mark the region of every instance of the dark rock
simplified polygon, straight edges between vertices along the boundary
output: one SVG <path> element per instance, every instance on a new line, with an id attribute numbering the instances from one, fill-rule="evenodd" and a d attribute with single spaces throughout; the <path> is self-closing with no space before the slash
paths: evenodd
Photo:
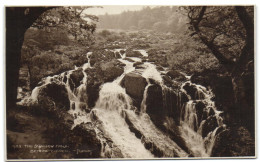
<path id="1" fill-rule="evenodd" d="M 213 108 L 211 107 L 209 107 L 209 114 L 207 115 L 212 116 L 216 115 L 215 114 L 215 112 Z"/>
<path id="2" fill-rule="evenodd" d="M 84 76 L 83 72 L 81 71 L 84 69 L 80 68 L 76 70 L 71 73 L 70 78 L 71 80 L 68 81 L 72 81 L 76 89 L 80 84 L 82 83 L 80 83 Z"/>
<path id="3" fill-rule="evenodd" d="M 205 108 L 203 111 L 202 118 L 202 120 L 206 120 L 207 119 L 209 115 L 208 116 L 208 112 Z"/>
<path id="4" fill-rule="evenodd" d="M 173 117 L 175 123 L 179 125 L 180 118 L 181 106 L 179 106 L 178 99 L 179 99 L 178 95 L 175 91 L 170 88 L 163 88 L 162 94 L 163 98 L 163 111 L 165 111 L 168 116 Z"/>
<path id="5" fill-rule="evenodd" d="M 120 50 L 120 54 L 124 54 L 125 52 L 125 50 Z"/>
<path id="6" fill-rule="evenodd" d="M 126 57 L 142 57 L 143 55 L 138 51 L 134 51 L 130 49 L 126 50 Z"/>
<path id="7" fill-rule="evenodd" d="M 142 75 L 132 72 L 127 74 L 126 74 L 121 82 L 121 85 L 126 88 L 126 93 L 130 95 L 134 100 L 134 105 L 139 108 L 143 98 L 143 94 L 147 83 L 146 79 L 141 76 Z"/>
<path id="8" fill-rule="evenodd" d="M 72 102 L 72 110 L 75 110 L 75 102 Z"/>
<path id="9" fill-rule="evenodd" d="M 136 62 L 132 65 L 135 67 L 136 67 L 143 64 L 142 62 Z"/>
<path id="10" fill-rule="evenodd" d="M 103 63 L 100 64 L 101 70 L 102 71 L 105 78 L 105 81 L 108 82 L 112 81 L 119 76 L 124 72 L 123 68 L 122 68 L 118 66 L 117 67 L 117 62 L 118 61 L 114 60 L 109 62 Z"/>
<path id="11" fill-rule="evenodd" d="M 168 74 L 171 78 L 172 79 L 173 79 L 177 81 L 185 81 L 186 79 L 186 77 L 184 75 L 179 72 L 175 70 L 171 70 L 167 72 L 167 76 Z"/>
<path id="12" fill-rule="evenodd" d="M 211 116 L 209 117 L 208 117 L 202 127 L 202 137 L 206 137 L 207 136 L 209 132 L 213 131 L 214 129 L 218 127 L 218 125 L 217 120 L 215 116 Z"/>
<path id="13" fill-rule="evenodd" d="M 115 52 L 115 58 L 121 58 L 121 56 L 119 52 Z"/>
<path id="14" fill-rule="evenodd" d="M 189 101 L 189 100 L 188 96 L 184 93 L 183 92 L 179 92 L 179 96 L 181 101 L 181 104 L 183 104 Z"/>
<path id="15" fill-rule="evenodd" d="M 173 82 L 169 76 L 165 75 L 162 77 L 165 85 L 169 87 L 172 87 L 173 83 Z"/>
<path id="16" fill-rule="evenodd" d="M 88 102 L 88 107 L 90 108 L 94 107 L 96 102 L 99 97 L 99 93 L 100 87 L 102 84 L 102 82 L 101 81 L 97 81 L 91 80 L 89 78 L 87 85 L 87 90 L 88 100 L 87 104 Z"/>
<path id="17" fill-rule="evenodd" d="M 160 71 L 164 71 L 164 68 L 161 66 L 157 66 L 156 69 Z"/>
<path id="18" fill-rule="evenodd" d="M 196 112 L 198 119 L 198 124 L 200 124 L 203 119 L 203 111 L 206 107 L 204 103 L 200 101 L 196 103 L 195 108 L 196 108 Z"/>
<path id="19" fill-rule="evenodd" d="M 38 96 L 38 100 L 44 102 L 44 98 L 48 98 L 55 103 L 56 107 L 66 110 L 69 110 L 70 108 L 70 102 L 67 90 L 66 89 L 65 85 L 60 84 L 53 82 L 49 84 L 48 84 L 41 89 Z"/>
<path id="20" fill-rule="evenodd" d="M 63 82 L 66 83 L 67 81 L 67 76 L 65 75 L 63 79 Z"/>
<path id="21" fill-rule="evenodd" d="M 112 51 L 108 51 L 101 49 L 103 50 L 97 50 L 93 51 L 93 52 L 90 57 L 90 65 L 93 66 L 96 64 L 98 64 L 103 61 L 108 62 L 106 61 L 110 61 L 114 59 L 120 58 L 121 56 L 120 57 L 113 52 Z"/>
<path id="22" fill-rule="evenodd" d="M 151 78 L 148 78 L 149 83 L 152 84 L 159 84 L 157 81 Z"/>
<path id="23" fill-rule="evenodd" d="M 237 126 L 231 126 L 230 129 L 220 131 L 217 136 L 213 147 L 211 156 L 214 157 L 240 157 L 251 156 L 255 156 L 255 142 L 249 132 L 245 127 Z"/>
<path id="24" fill-rule="evenodd" d="M 198 99 L 196 94 L 198 93 L 197 90 L 196 86 L 189 83 L 185 83 L 185 86 L 184 84 L 183 88 L 191 98 L 191 99 L 195 100 Z"/>
<path id="25" fill-rule="evenodd" d="M 135 127 L 129 118 L 126 112 L 125 116 L 125 120 L 129 127 L 130 131 L 134 133 L 137 138 L 141 139 L 142 135 L 143 136 L 141 132 Z"/>
<path id="26" fill-rule="evenodd" d="M 112 81 L 122 74 L 124 71 L 122 66 L 125 66 L 117 60 L 113 59 L 111 61 L 98 63 L 92 68 L 86 69 L 86 72 L 88 76 L 87 83 L 87 93 L 88 99 L 87 101 L 89 108 L 94 107 L 97 100 L 99 96 L 99 93 L 100 87 L 103 83 Z"/>
<path id="27" fill-rule="evenodd" d="M 74 147 L 79 150 L 86 150 L 88 151 L 84 151 L 75 153 L 77 158 L 84 158 L 89 157 L 94 158 L 98 158 L 100 157 L 101 149 L 101 143 L 99 139 L 97 139 L 97 136 L 95 132 L 94 128 L 91 123 L 82 124 L 84 123 L 81 124 L 76 126 L 72 131 L 70 139 L 71 141 L 68 142 L 75 142 L 76 144 Z"/>
<path id="28" fill-rule="evenodd" d="M 162 89 L 160 85 L 156 84 L 154 85 L 150 85 L 148 88 L 147 93 L 146 104 L 147 108 L 146 111 L 148 114 L 152 114 L 161 115 L 165 113 L 163 110 L 163 102 Z"/>

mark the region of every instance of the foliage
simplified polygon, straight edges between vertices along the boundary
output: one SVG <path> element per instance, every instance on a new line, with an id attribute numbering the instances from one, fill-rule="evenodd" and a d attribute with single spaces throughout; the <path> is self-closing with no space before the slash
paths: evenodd
<path id="1" fill-rule="evenodd" d="M 219 6 L 205 7 L 197 6 L 195 7 L 185 7 L 189 18 L 190 24 L 190 29 L 193 33 L 191 35 L 198 39 L 208 47 L 211 51 L 214 56 L 226 67 L 229 72 L 234 71 L 234 67 L 235 68 L 239 69 L 240 73 L 247 63 L 253 60 L 253 44 L 254 40 L 253 27 L 253 20 L 254 10 L 252 6 L 243 7 L 233 6 Z M 239 65 L 242 68 L 238 68 Z"/>
<path id="2" fill-rule="evenodd" d="M 178 12 L 178 7 L 162 6 L 158 6 L 160 7 L 149 8 L 151 7 L 146 7 L 144 8 L 140 11 L 127 11 L 117 15 L 110 15 L 106 14 L 106 15 L 99 16 L 100 21 L 99 26 L 99 28 L 108 29 L 130 29 L 137 30 L 146 29 L 153 30 L 161 32 L 173 32 L 171 33 L 183 31 L 186 29 L 186 17 Z"/>
<path id="3" fill-rule="evenodd" d="M 85 10 L 89 8 L 92 8 L 92 6 L 89 6 L 85 7 L 60 7 L 49 10 L 41 15 L 32 26 L 33 27 L 37 27 L 35 28 L 41 29 L 58 28 L 67 32 L 72 35 L 75 39 L 76 40 L 78 40 L 78 37 L 85 38 L 83 39 L 88 39 L 95 30 L 96 28 L 96 24 L 94 24 L 98 21 L 98 17 L 91 15 L 85 14 L 84 11 Z"/>
<path id="4" fill-rule="evenodd" d="M 192 74 L 196 72 L 201 72 L 208 69 L 217 69 L 221 67 L 221 66 L 216 58 L 210 54 L 210 51 L 206 48 L 207 47 L 199 42 L 195 41 L 187 35 L 176 35 L 175 39 L 179 40 L 174 45 L 169 53 L 167 57 L 168 63 L 171 65 L 172 69 L 182 71 L 188 74 Z"/>

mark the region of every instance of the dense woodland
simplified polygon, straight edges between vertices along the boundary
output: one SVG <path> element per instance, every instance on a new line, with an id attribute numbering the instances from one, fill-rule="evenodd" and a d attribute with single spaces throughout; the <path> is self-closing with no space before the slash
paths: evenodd
<path id="1" fill-rule="evenodd" d="M 136 30 L 140 30 L 144 29 L 153 30 L 160 32 L 169 32 L 174 33 L 183 32 L 186 30 L 185 26 L 187 23 L 187 17 L 179 10 L 183 10 L 182 9 L 178 7 L 162 6 L 160 7 L 145 7 L 140 11 L 126 11 L 120 14 L 114 15 L 107 15 L 109 14 L 99 16 L 100 24 L 99 22 L 98 27 L 106 29 L 119 29 L 130 30 L 128 29 Z"/>
<path id="2" fill-rule="evenodd" d="M 139 11 L 126 11 L 120 14 L 114 15 L 107 14 L 98 16 L 90 15 L 83 13 L 90 7 L 77 7 L 7 8 L 7 45 L 6 86 L 11 90 L 7 92 L 7 115 L 8 143 L 11 158 L 22 157 L 31 157 L 17 152 L 11 146 L 14 141 L 18 141 L 16 132 L 38 134 L 44 142 L 55 142 L 56 136 L 61 138 L 58 142 L 71 140 L 71 145 L 82 146 L 78 139 L 85 142 L 94 142 L 96 148 L 96 140 L 89 131 L 79 127 L 71 131 L 68 127 L 67 118 L 71 118 L 63 109 L 59 110 L 59 105 L 66 101 L 59 101 L 57 108 L 45 110 L 52 102 L 44 101 L 44 106 L 35 105 L 16 105 L 16 103 L 31 95 L 34 88 L 43 85 L 45 77 L 57 75 L 63 73 L 68 74 L 68 70 L 82 69 L 82 65 L 89 62 L 92 68 L 85 71 L 89 79 L 85 85 L 89 90 L 86 94 L 90 96 L 87 101 L 85 111 L 90 112 L 98 99 L 98 94 L 102 84 L 111 81 L 111 77 L 107 73 L 118 77 L 122 72 L 122 65 L 115 60 L 124 54 L 128 57 L 142 57 L 143 62 L 135 62 L 134 66 L 136 69 L 145 62 L 152 62 L 160 72 L 167 69 L 167 74 L 162 73 L 164 84 L 179 93 L 179 89 L 183 89 L 181 85 L 187 81 L 185 77 L 189 78 L 192 83 L 204 86 L 216 95 L 212 98 L 219 110 L 225 112 L 220 116 L 229 128 L 217 136 L 212 156 L 254 156 L 255 120 L 254 85 L 254 8 L 250 6 L 221 6 L 215 7 L 209 6 L 183 7 L 159 6 L 157 7 L 145 7 Z M 50 154 L 47 158 L 52 158 L 57 155 L 62 158 L 83 157 L 100 157 L 94 150 L 92 154 L 69 154 L 65 156 L 58 154 Z M 74 88 L 83 83 L 83 75 L 78 70 L 72 77 Z M 177 144 L 191 156 L 195 155 L 180 141 L 179 136 L 173 135 L 173 139 L 178 139 Z M 38 118 L 47 128 L 43 130 L 30 123 L 37 122 Z M 135 50 L 145 50 L 149 57 L 145 58 Z M 54 86 L 53 91 L 61 91 L 63 96 L 66 90 Z M 25 129 L 29 126 L 42 131 L 31 132 Z M 154 113 L 151 118 L 155 124 L 160 121 L 160 117 L 153 118 Z M 37 154 L 37 158 L 46 158 L 42 155 Z M 173 125 L 178 124 L 166 118 Z M 162 129 L 166 134 L 172 131 Z M 89 139 L 82 137 L 85 132 Z M 158 156 L 162 154 L 157 152 L 152 154 Z M 18 129 L 19 124 L 26 125 Z M 32 116 L 25 120 L 24 116 Z M 91 52 L 91 57 L 86 55 Z M 26 111 L 20 110 L 21 106 Z M 44 92 L 45 96 L 50 92 Z M 210 127 L 212 123 L 210 121 L 208 125 Z M 53 123 L 59 123 L 55 127 Z M 119 48 L 117 52 L 112 51 Z M 166 114 L 157 113 L 162 116 Z M 65 135 L 66 131 L 71 133 Z M 18 26 L 22 30 L 17 30 Z M 160 122 L 157 126 L 161 127 Z"/>

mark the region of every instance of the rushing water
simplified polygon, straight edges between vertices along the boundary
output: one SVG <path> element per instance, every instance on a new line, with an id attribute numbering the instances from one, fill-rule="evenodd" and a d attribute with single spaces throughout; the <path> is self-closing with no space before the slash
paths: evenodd
<path id="1" fill-rule="evenodd" d="M 187 157 L 190 155 L 182 149 L 178 144 L 155 126 L 146 112 L 147 106 L 146 107 L 147 91 L 151 84 L 149 79 L 153 79 L 161 86 L 163 90 L 172 90 L 163 84 L 162 73 L 167 73 L 158 71 L 153 63 L 145 62 L 141 65 L 144 68 L 138 70 L 141 76 L 145 78 L 148 83 L 144 91 L 143 98 L 140 109 L 142 113 L 136 114 L 133 106 L 131 97 L 126 92 L 125 88 L 120 86 L 120 82 L 126 74 L 136 70 L 133 64 L 136 62 L 141 62 L 143 58 L 130 57 L 134 62 L 127 61 L 125 54 L 118 60 L 125 64 L 124 73 L 113 81 L 103 84 L 99 92 L 99 97 L 94 108 L 88 113 L 81 107 L 83 106 L 87 107 L 87 102 L 88 98 L 86 94 L 87 90 L 86 85 L 88 78 L 88 76 L 85 70 L 92 67 L 90 65 L 90 56 L 93 52 L 88 52 L 86 55 L 88 62 L 82 66 L 82 71 L 84 76 L 79 87 L 72 89 L 69 84 L 70 75 L 72 74 L 73 70 L 57 75 L 43 79 L 41 86 L 36 87 L 29 98 L 26 98 L 21 102 L 22 104 L 37 103 L 38 95 L 41 89 L 42 88 L 53 81 L 65 85 L 70 101 L 70 109 L 68 112 L 74 116 L 74 124 L 72 128 L 81 123 L 94 122 L 90 114 L 95 114 L 102 126 L 102 129 L 97 128 L 95 129 L 99 139 L 104 143 L 107 141 L 99 134 L 106 134 L 112 140 L 114 145 L 121 151 L 124 157 L 129 158 L 153 158 L 154 156 L 149 149 L 145 147 L 144 142 L 149 141 L 157 149 L 163 152 L 163 157 Z M 187 95 L 189 101 L 185 103 L 179 104 L 181 109 L 179 126 L 182 137 L 186 143 L 187 147 L 191 150 L 192 155 L 198 157 L 209 157 L 215 142 L 216 133 L 219 128 L 225 126 L 220 116 L 221 112 L 217 110 L 214 103 L 211 99 L 213 96 L 212 92 L 203 86 L 194 84 L 187 80 L 180 89 L 181 92 Z M 206 137 L 202 137 L 202 130 L 204 125 L 212 110 L 214 111 L 214 115 L 217 120 L 218 126 L 213 130 L 208 133 Z M 207 115 L 205 119 L 200 122 L 196 108 L 196 103 L 200 101 L 205 104 Z M 194 86 L 196 89 L 196 99 L 193 99 L 183 87 L 188 84 Z M 126 115 L 134 127 L 143 135 L 139 138 L 131 131 L 127 122 L 126 121 Z M 145 50 L 139 50 L 144 57 L 149 57 Z M 105 148 L 103 145 L 104 149 L 100 156 L 106 157 Z M 113 52 L 119 52 L 123 49 L 117 49 Z M 65 82 L 63 78 L 67 78 Z M 76 66 L 75 70 L 79 68 Z"/>

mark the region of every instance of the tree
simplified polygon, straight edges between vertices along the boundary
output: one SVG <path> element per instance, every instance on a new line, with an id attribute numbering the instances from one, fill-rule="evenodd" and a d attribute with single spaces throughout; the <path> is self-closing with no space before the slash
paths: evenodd
<path id="1" fill-rule="evenodd" d="M 84 14 L 84 10 L 90 7 L 7 7 L 6 10 L 6 107 L 11 108 L 16 106 L 16 102 L 18 81 L 20 64 L 21 56 L 21 50 L 23 43 L 24 35 L 28 28 L 32 27 L 36 27 L 40 29 L 56 27 L 67 30 L 77 38 L 80 34 L 84 37 L 89 34 L 88 32 L 94 33 L 96 26 L 94 23 L 89 23 L 88 20 L 92 20 L 97 21 L 97 17 L 90 15 Z M 73 30 L 77 28 L 79 30 Z"/>
<path id="2" fill-rule="evenodd" d="M 204 6 L 198 6 L 194 7 L 185 7 L 189 19 L 190 29 L 193 33 L 190 35 L 197 38 L 210 49 L 211 53 L 218 59 L 219 63 L 223 65 L 230 76 L 232 80 L 235 102 L 236 111 L 240 115 L 235 117 L 243 122 L 248 123 L 247 118 L 253 121 L 250 125 L 254 125 L 254 115 L 254 105 L 253 107 L 254 97 L 250 100 L 247 99 L 245 77 L 254 77 L 253 75 L 247 76 L 245 75 L 249 73 L 253 74 L 254 68 L 254 10 L 253 6 L 229 6 L 225 7 L 221 6 L 208 7 Z M 246 85 L 251 87 L 255 85 L 253 85 Z"/>

